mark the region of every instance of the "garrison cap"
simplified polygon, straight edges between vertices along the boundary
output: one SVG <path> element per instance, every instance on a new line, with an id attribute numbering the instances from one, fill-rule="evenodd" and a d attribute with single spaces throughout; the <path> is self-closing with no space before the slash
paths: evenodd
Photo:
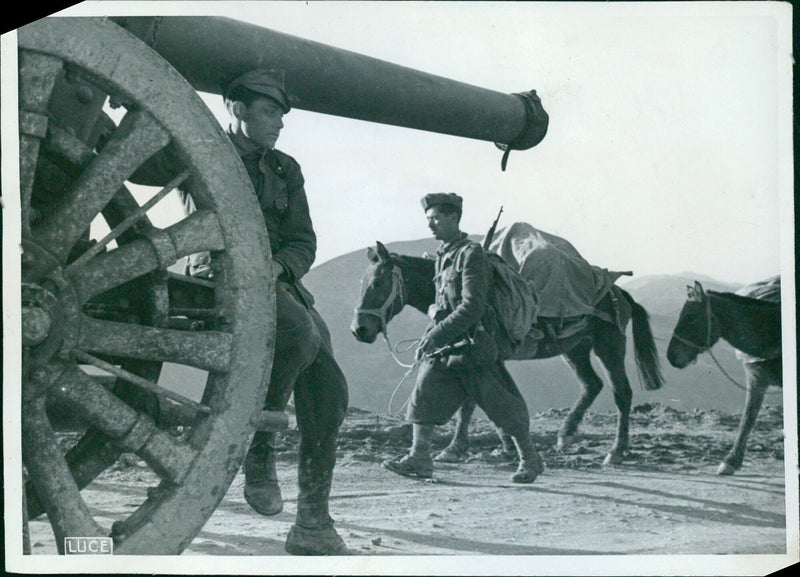
<path id="1" fill-rule="evenodd" d="M 460 211 L 462 211 L 462 207 L 463 201 L 462 197 L 454 193 L 431 193 L 424 196 L 421 200 L 422 208 L 426 211 L 433 206 L 447 204 L 455 207 Z"/>
<path id="2" fill-rule="evenodd" d="M 227 98 L 230 93 L 237 87 L 242 86 L 250 90 L 268 97 L 279 103 L 283 109 L 284 113 L 288 113 L 291 108 L 288 97 L 285 91 L 284 82 L 284 72 L 280 70 L 257 68 L 246 73 L 235 79 L 225 87 L 223 95 Z"/>

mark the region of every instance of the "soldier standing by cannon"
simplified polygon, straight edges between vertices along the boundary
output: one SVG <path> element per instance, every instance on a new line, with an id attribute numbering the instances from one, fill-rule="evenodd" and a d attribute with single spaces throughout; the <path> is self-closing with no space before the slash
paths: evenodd
<path id="1" fill-rule="evenodd" d="M 314 307 L 314 297 L 300 281 L 311 267 L 316 256 L 316 236 L 311 219 L 300 165 L 294 158 L 274 148 L 283 126 L 282 118 L 291 108 L 285 89 L 283 71 L 257 68 L 237 77 L 223 88 L 222 94 L 230 120 L 227 133 L 252 182 L 269 237 L 276 302 L 276 338 L 273 364 L 264 409 L 268 411 L 284 411 L 293 393 L 300 439 L 298 454 L 298 495 L 296 520 L 287 537 L 285 548 L 290 554 L 311 555 L 339 555 L 347 553 L 347 548 L 333 527 L 328 508 L 339 428 L 345 417 L 348 404 L 347 381 L 334 357 L 328 327 Z M 266 516 L 278 515 L 284 508 L 276 467 L 276 432 L 256 431 L 244 461 L 244 499 L 257 512 Z M 152 182 L 155 173 L 168 173 L 171 159 L 168 153 L 157 155 L 131 179 L 145 184 Z M 191 254 L 187 259 L 187 274 L 207 279 L 213 276 L 209 252 Z M 192 196 L 181 193 L 186 212 L 191 214 L 195 209 Z"/>
<path id="2" fill-rule="evenodd" d="M 276 281 L 277 326 L 275 355 L 265 409 L 283 411 L 294 392 L 297 421 L 300 433 L 297 514 L 284 546 L 290 554 L 344 555 L 348 550 L 333 527 L 328 508 L 338 432 L 347 410 L 348 396 L 346 379 L 334 358 L 328 327 L 313 306 L 313 296 L 301 285 L 301 278 L 308 272 L 315 258 L 316 238 L 311 219 L 300 166 L 293 158 L 273 148 L 283 127 L 282 116 L 291 109 L 280 71 L 256 69 L 241 76 L 229 84 L 224 93 L 225 103 L 231 119 L 228 133 L 253 183 L 268 231 L 273 259 L 273 276 Z M 275 432 L 257 431 L 244 461 L 245 498 L 254 510 L 264 515 L 275 515 L 282 511 L 283 504 L 275 466 Z"/>

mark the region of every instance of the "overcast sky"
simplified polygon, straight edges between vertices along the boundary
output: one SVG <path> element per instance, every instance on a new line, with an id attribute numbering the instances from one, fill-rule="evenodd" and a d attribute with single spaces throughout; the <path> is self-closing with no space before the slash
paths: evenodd
<path id="1" fill-rule="evenodd" d="M 782 19 L 776 3 L 685 3 L 662 5 L 631 3 L 580 3 L 204 2 L 102 2 L 108 14 L 199 13 L 223 15 L 507 94 L 536 88 L 552 120 L 545 140 L 532 150 L 512 152 L 506 173 L 500 170 L 501 152 L 491 143 L 294 110 L 287 117 L 278 147 L 300 160 L 319 241 L 317 264 L 373 243 L 429 237 L 419 198 L 430 191 L 454 191 L 465 197 L 464 231 L 485 234 L 501 204 L 506 208 L 501 225 L 520 219 L 568 239 L 594 264 L 614 269 L 631 269 L 638 275 L 692 271 L 727 281 L 752 282 L 781 271 L 781 213 L 787 233 L 791 222 L 791 49 L 788 10 Z M 227 122 L 220 96 L 207 96 L 206 101 L 222 122 Z M 792 249 L 790 233 L 784 240 L 784 265 Z"/>

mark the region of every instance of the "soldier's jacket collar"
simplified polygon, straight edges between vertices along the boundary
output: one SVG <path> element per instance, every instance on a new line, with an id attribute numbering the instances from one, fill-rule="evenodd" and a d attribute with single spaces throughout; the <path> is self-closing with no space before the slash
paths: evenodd
<path id="1" fill-rule="evenodd" d="M 237 151 L 241 157 L 249 156 L 253 155 L 258 157 L 262 156 L 266 148 L 260 145 L 259 145 L 244 135 L 236 132 L 231 129 L 229 126 L 227 132 Z"/>
<path id="2" fill-rule="evenodd" d="M 259 170 L 265 175 L 268 170 L 273 172 L 282 178 L 285 178 L 285 167 L 273 150 L 262 146 L 256 143 L 244 135 L 233 131 L 229 127 L 227 132 L 237 151 L 241 158 L 246 159 L 251 159 L 258 162 Z"/>
<path id="3" fill-rule="evenodd" d="M 468 236 L 466 232 L 461 232 L 453 240 L 447 243 L 443 243 L 437 250 L 437 255 L 441 256 L 455 249 L 469 241 Z"/>

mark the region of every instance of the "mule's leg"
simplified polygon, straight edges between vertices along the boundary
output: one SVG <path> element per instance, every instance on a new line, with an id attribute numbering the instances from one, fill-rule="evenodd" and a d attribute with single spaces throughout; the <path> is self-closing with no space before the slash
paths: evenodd
<path id="1" fill-rule="evenodd" d="M 581 341 L 573 348 L 564 354 L 563 358 L 572 367 L 583 387 L 583 392 L 573 406 L 558 433 L 557 450 L 563 450 L 567 448 L 574 442 L 577 429 L 585 413 L 602 389 L 603 383 L 592 367 L 590 359 L 591 341 Z"/>
<path id="2" fill-rule="evenodd" d="M 464 460 L 466 456 L 468 445 L 468 431 L 470 422 L 476 407 L 475 402 L 468 397 L 462 404 L 456 414 L 456 430 L 448 446 L 437 455 L 434 460 L 442 462 L 460 462 Z"/>
<path id="3" fill-rule="evenodd" d="M 744 411 L 741 417 L 738 433 L 733 447 L 720 464 L 717 471 L 718 475 L 731 475 L 742 466 L 747 440 L 761 407 L 770 380 L 762 363 L 744 363 L 746 379 L 746 402 Z"/>
<path id="4" fill-rule="evenodd" d="M 501 457 L 510 460 L 517 460 L 519 456 L 518 450 L 514 441 L 513 437 L 504 432 L 497 426 L 496 430 L 501 442 L 501 447 L 492 452 L 492 456 Z"/>
<path id="5" fill-rule="evenodd" d="M 609 325 L 607 330 L 596 340 L 595 351 L 608 373 L 611 380 L 615 403 L 618 410 L 617 432 L 614 444 L 604 460 L 604 465 L 621 463 L 629 444 L 629 430 L 630 414 L 632 403 L 632 390 L 625 369 L 625 336 Z"/>

